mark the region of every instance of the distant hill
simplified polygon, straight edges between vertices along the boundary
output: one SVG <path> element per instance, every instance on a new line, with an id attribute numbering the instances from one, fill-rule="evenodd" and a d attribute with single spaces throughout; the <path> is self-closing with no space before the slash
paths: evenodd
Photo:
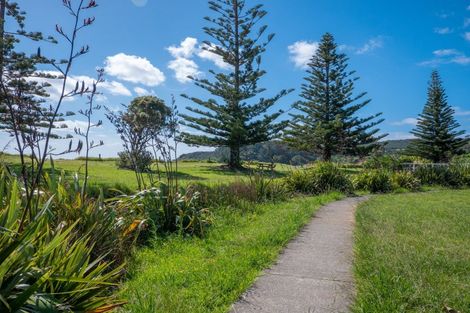
<path id="1" fill-rule="evenodd" d="M 300 165 L 308 163 L 316 159 L 316 156 L 306 152 L 300 152 L 292 149 L 282 142 L 276 141 L 272 141 L 244 147 L 241 152 L 241 156 L 243 160 L 247 160 L 263 162 L 269 162 L 273 161 L 278 163 L 282 163 L 296 165 Z M 226 162 L 229 156 L 229 152 L 228 148 L 218 148 L 211 152 L 195 152 L 181 155 L 179 160 L 210 160 L 220 162 Z M 403 152 L 412 141 L 412 139 L 405 139 L 403 140 L 393 140 L 385 141 L 384 150 L 385 154 L 397 154 Z M 470 146 L 467 146 L 467 151 L 470 151 Z"/>

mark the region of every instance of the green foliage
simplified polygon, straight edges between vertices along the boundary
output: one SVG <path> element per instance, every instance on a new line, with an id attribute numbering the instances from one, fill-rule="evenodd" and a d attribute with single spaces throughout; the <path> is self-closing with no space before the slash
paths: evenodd
<path id="1" fill-rule="evenodd" d="M 398 172 L 393 172 L 391 179 L 393 188 L 394 190 L 399 189 L 404 189 L 408 191 L 417 191 L 421 189 L 421 183 L 419 179 L 414 176 L 412 172 L 406 171 L 396 171 Z"/>
<path id="2" fill-rule="evenodd" d="M 149 172 L 151 168 L 153 162 L 153 158 L 152 154 L 148 151 L 144 150 L 135 155 L 131 157 L 131 153 L 124 151 L 118 153 L 118 159 L 116 160 L 116 164 L 118 168 L 122 169 L 135 170 L 140 173 Z"/>
<path id="3" fill-rule="evenodd" d="M 328 162 L 318 162 L 313 167 L 303 170 L 299 170 L 292 172 L 289 176 L 285 178 L 285 182 L 289 190 L 293 192 L 297 192 L 316 195 L 333 191 L 337 191 L 345 193 L 350 193 L 352 190 L 352 185 L 347 175 L 336 164 Z"/>
<path id="4" fill-rule="evenodd" d="M 361 100 L 367 93 L 361 93 L 354 95 L 354 83 L 358 78 L 354 77 L 355 72 L 347 69 L 348 58 L 345 54 L 337 52 L 337 46 L 332 35 L 327 32 L 322 38 L 318 48 L 308 64 L 308 71 L 309 76 L 305 78 L 306 83 L 303 84 L 301 96 L 303 100 L 296 103 L 292 107 L 302 112 L 298 114 L 292 114 L 293 118 L 286 132 L 286 142 L 298 149 L 318 154 L 325 161 L 330 161 L 334 154 L 357 155 L 364 155 L 379 147 L 378 141 L 386 135 L 377 135 L 379 130 L 373 128 L 381 123 L 383 119 L 375 120 L 381 113 L 363 118 L 358 117 L 358 111 L 366 106 L 372 100 Z"/>
<path id="5" fill-rule="evenodd" d="M 372 156 L 368 158 L 367 159 L 363 164 L 364 169 L 385 169 L 393 171 L 394 170 L 398 170 L 402 169 L 402 161 L 400 157 L 393 155 L 385 155 L 381 156 Z"/>
<path id="6" fill-rule="evenodd" d="M 140 217 L 148 226 L 143 235 L 147 238 L 153 235 L 164 234 L 177 231 L 181 234 L 186 233 L 194 235 L 203 236 L 206 230 L 212 223 L 211 215 L 210 211 L 200 206 L 199 193 L 195 192 L 191 193 L 186 192 L 173 194 L 171 188 L 161 182 L 159 188 L 156 187 L 144 190 L 132 195 L 123 195 L 108 200 L 108 203 L 114 207 L 119 211 L 130 212 L 135 215 Z"/>
<path id="7" fill-rule="evenodd" d="M 247 9 L 245 1 L 241 0 L 228 1 L 224 0 L 209 1 L 209 7 L 217 16 L 205 18 L 211 25 L 204 27 L 204 31 L 214 42 L 206 42 L 203 46 L 204 50 L 222 59 L 228 65 L 228 70 L 218 73 L 211 71 L 214 77 L 214 81 L 204 78 L 190 77 L 196 85 L 210 92 L 212 97 L 208 100 L 204 100 L 182 95 L 198 105 L 186 107 L 194 115 L 181 115 L 184 119 L 183 124 L 202 133 L 201 135 L 187 132 L 182 134 L 183 141 L 189 144 L 217 147 L 229 147 L 230 151 L 229 167 L 234 168 L 241 168 L 240 147 L 270 140 L 284 127 L 284 123 L 274 123 L 280 115 L 281 111 L 270 113 L 272 106 L 282 97 L 291 91 L 283 90 L 271 98 L 258 97 L 265 89 L 259 86 L 260 79 L 267 73 L 260 68 L 262 54 L 274 36 L 270 34 L 263 42 L 267 27 L 263 25 L 256 29 L 266 15 L 262 4 Z"/>
<path id="8" fill-rule="evenodd" d="M 239 180 L 225 184 L 215 184 L 211 185 L 203 184 L 192 184 L 188 186 L 187 191 L 191 194 L 198 194 L 198 200 L 201 206 L 209 207 L 215 210 L 227 207 L 238 209 L 242 211 L 252 211 L 256 203 L 283 201 L 289 198 L 290 194 L 288 191 L 284 182 L 278 179 L 269 178 L 261 174 L 252 174 L 249 179 Z"/>
<path id="9" fill-rule="evenodd" d="M 456 130 L 461 126 L 454 118 L 455 111 L 447 102 L 447 96 L 438 72 L 435 69 L 432 73 L 428 88 L 428 99 L 423 111 L 419 116 L 417 126 L 411 133 L 417 137 L 417 140 L 413 142 L 409 150 L 409 153 L 431 160 L 435 163 L 447 162 L 455 155 L 463 152 L 463 148 L 469 140 L 462 138 L 465 133 L 464 130 Z"/>
<path id="10" fill-rule="evenodd" d="M 90 312 L 94 310 L 105 312 L 111 308 L 122 304 L 109 296 L 111 290 L 116 284 L 123 267 L 110 268 L 110 263 L 104 261 L 105 253 L 93 258 L 93 244 L 91 236 L 75 236 L 79 221 L 68 224 L 64 223 L 55 226 L 54 215 L 52 209 L 52 198 L 41 206 L 41 210 L 37 212 L 29 219 L 23 229 L 19 221 L 24 211 L 22 198 L 19 191 L 19 187 L 15 179 L 7 179 L 3 172 L 0 190 L 0 312 Z"/>
<path id="11" fill-rule="evenodd" d="M 470 166 L 467 164 L 460 164 L 456 164 L 444 165 L 436 165 L 432 164 L 420 166 L 414 171 L 414 175 L 425 185 L 439 185 L 449 187 L 459 188 L 465 186 L 470 186 L 469 182 L 470 172 Z"/>
<path id="12" fill-rule="evenodd" d="M 353 179 L 353 183 L 356 190 L 363 190 L 368 191 L 372 193 L 385 193 L 393 191 L 394 187 L 392 181 L 392 172 L 388 170 L 366 170 L 361 173 L 356 175 Z"/>

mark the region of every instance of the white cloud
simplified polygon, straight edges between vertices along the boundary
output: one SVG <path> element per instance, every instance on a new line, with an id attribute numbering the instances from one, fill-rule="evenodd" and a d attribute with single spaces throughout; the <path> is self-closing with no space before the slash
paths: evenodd
<path id="1" fill-rule="evenodd" d="M 146 58 L 132 55 L 127 55 L 123 53 L 120 53 L 113 56 L 108 56 L 105 61 L 105 72 L 110 75 L 122 80 L 134 83 L 139 83 L 148 86 L 157 86 L 161 84 L 165 81 L 165 76 L 159 69 L 152 65 L 150 61 Z"/>
<path id="2" fill-rule="evenodd" d="M 466 111 L 459 107 L 454 107 L 455 115 L 458 116 L 470 116 L 470 110 L 468 110 Z"/>
<path id="3" fill-rule="evenodd" d="M 55 123 L 55 124 L 57 128 L 53 131 L 58 131 L 73 132 L 75 128 L 83 130 L 87 128 L 88 126 L 88 122 L 79 120 L 63 120 L 65 121 L 60 121 Z M 62 125 L 68 126 L 65 128 L 61 128 Z M 96 129 L 101 126 L 97 126 L 92 128 Z M 91 125 L 93 126 L 97 125 L 92 123 Z"/>
<path id="4" fill-rule="evenodd" d="M 176 79 L 181 83 L 186 83 L 192 80 L 188 77 L 197 77 L 202 74 L 199 70 L 199 66 L 191 59 L 197 50 L 197 44 L 198 42 L 196 38 L 188 37 L 182 41 L 179 46 L 171 46 L 167 48 L 168 52 L 175 58 L 169 62 L 168 67 L 169 68 L 174 71 Z"/>
<path id="5" fill-rule="evenodd" d="M 135 93 L 139 96 L 153 95 L 154 93 L 154 91 L 148 90 L 144 88 L 140 87 L 136 87 L 133 89 Z"/>
<path id="6" fill-rule="evenodd" d="M 119 96 L 131 96 L 132 94 L 122 83 L 114 81 L 106 81 L 99 84 L 97 88 L 97 92 Z M 51 100 L 56 101 L 60 98 L 62 90 L 63 79 L 57 79 L 38 77 L 34 77 L 29 79 L 43 83 L 47 83 L 51 86 L 46 88 Z M 88 76 L 82 75 L 78 75 L 76 76 L 72 75 L 68 77 L 65 89 L 65 94 L 69 93 L 75 89 L 77 83 L 82 84 L 82 82 L 86 85 L 84 86 L 91 88 L 92 84 L 96 81 L 94 78 Z M 58 77 L 62 76 L 58 71 L 42 71 L 43 74 Z M 106 95 L 98 95 L 97 100 L 102 102 L 106 100 Z M 72 101 L 74 98 L 66 98 L 65 101 Z"/>
<path id="7" fill-rule="evenodd" d="M 175 72 L 175 77 L 179 82 L 184 83 L 191 81 L 190 77 L 198 77 L 203 73 L 199 71 L 198 65 L 192 60 L 184 58 L 177 58 L 171 61 L 170 60 L 168 67 Z"/>
<path id="8" fill-rule="evenodd" d="M 171 46 L 167 48 L 167 49 L 174 58 L 191 58 L 196 51 L 197 47 L 198 40 L 196 38 L 188 37 L 182 41 L 179 46 Z"/>
<path id="9" fill-rule="evenodd" d="M 470 63 L 470 57 L 463 55 L 459 55 L 461 56 L 457 56 L 449 61 L 451 62 L 449 63 L 454 63 L 462 65 L 469 65 Z"/>
<path id="10" fill-rule="evenodd" d="M 448 27 L 441 27 L 443 28 L 436 27 L 438 28 L 434 28 L 434 32 L 441 35 L 444 35 L 453 33 L 453 29 L 452 29 Z"/>
<path id="11" fill-rule="evenodd" d="M 384 43 L 382 37 L 378 37 L 370 39 L 360 48 L 355 52 L 358 54 L 365 54 L 371 52 L 375 50 L 383 47 Z"/>
<path id="12" fill-rule="evenodd" d="M 310 60 L 317 50 L 319 45 L 318 42 L 298 41 L 293 44 L 288 46 L 288 50 L 290 55 L 290 60 L 294 63 L 295 67 L 303 69 L 307 68 Z"/>
<path id="13" fill-rule="evenodd" d="M 212 52 L 212 51 L 215 47 L 214 43 L 209 46 L 210 45 L 204 44 L 200 45 L 197 54 L 199 58 L 211 61 L 212 62 L 218 67 L 221 69 L 227 70 L 231 68 L 232 66 L 224 61 L 222 57 L 219 55 Z"/>
<path id="14" fill-rule="evenodd" d="M 441 64 L 449 64 L 470 65 L 470 57 L 459 51 L 455 49 L 442 49 L 433 51 L 435 58 L 433 59 L 421 62 L 419 65 L 424 66 L 432 66 L 434 67 Z"/>
<path id="15" fill-rule="evenodd" d="M 416 125 L 418 120 L 415 118 L 406 118 L 404 119 L 396 122 L 392 122 L 391 125 L 398 126 L 414 126 Z"/>
<path id="16" fill-rule="evenodd" d="M 204 43 L 198 46 L 198 39 L 191 37 L 187 37 L 177 46 L 174 45 L 167 48 L 167 49 L 174 59 L 168 63 L 168 68 L 174 71 L 176 79 L 182 83 L 186 83 L 191 80 L 187 76 L 198 77 L 204 74 L 199 69 L 198 64 L 194 61 L 194 57 L 196 56 L 202 59 L 211 61 L 218 67 L 225 70 L 231 68 L 231 66 L 223 61 L 223 58 L 218 55 L 211 52 L 211 51 L 215 45 L 208 45 Z"/>
<path id="17" fill-rule="evenodd" d="M 460 55 L 461 53 L 458 51 L 454 49 L 439 49 L 441 50 L 437 50 L 433 51 L 433 54 L 439 57 L 446 56 L 456 55 Z"/>

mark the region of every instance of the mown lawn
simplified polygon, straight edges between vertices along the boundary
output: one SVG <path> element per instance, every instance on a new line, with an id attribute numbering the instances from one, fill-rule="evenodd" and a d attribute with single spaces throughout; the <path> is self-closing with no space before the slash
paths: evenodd
<path id="1" fill-rule="evenodd" d="M 125 308 L 126 312 L 138 313 L 159 312 L 176 313 L 227 312 L 231 305 L 253 282 L 263 269 L 271 264 L 288 241 L 296 235 L 302 226 L 309 222 L 315 211 L 323 204 L 341 198 L 339 194 L 305 198 L 301 197 L 285 202 L 274 204 L 257 205 L 252 213 L 243 213 L 232 211 L 216 211 L 215 223 L 205 239 L 173 237 L 156 241 L 149 247 L 137 252 L 130 271 L 129 279 L 125 284 L 122 295 L 129 303 Z"/>
<path id="2" fill-rule="evenodd" d="M 180 182 L 184 185 L 189 182 L 214 183 L 225 183 L 245 178 L 249 175 L 250 171 L 229 171 L 222 167 L 223 164 L 218 163 L 198 162 L 178 162 L 178 175 Z M 90 161 L 89 166 L 90 183 L 93 185 L 124 186 L 131 189 L 136 189 L 137 185 L 134 172 L 129 170 L 119 169 L 116 165 L 115 160 L 107 160 L 101 161 Z M 77 173 L 83 174 L 83 160 L 58 160 L 54 160 L 54 165 L 57 170 L 64 171 L 67 175 L 71 176 Z M 10 165 L 19 166 L 19 160 L 18 156 L 6 155 L 1 155 L 0 160 Z M 283 175 L 293 168 L 287 165 L 277 164 L 274 176 L 278 177 Z M 50 162 L 46 162 L 46 168 L 50 168 Z M 266 171 L 267 176 L 272 174 L 268 171 Z M 155 173 L 154 177 L 159 177 Z"/>
<path id="3" fill-rule="evenodd" d="M 451 191 L 443 190 L 426 193 L 376 196 L 358 208 L 357 215 L 355 272 L 357 281 L 357 297 L 353 312 L 381 313 L 404 312 L 442 312 L 445 306 L 462 312 L 470 312 L 470 190 Z"/>

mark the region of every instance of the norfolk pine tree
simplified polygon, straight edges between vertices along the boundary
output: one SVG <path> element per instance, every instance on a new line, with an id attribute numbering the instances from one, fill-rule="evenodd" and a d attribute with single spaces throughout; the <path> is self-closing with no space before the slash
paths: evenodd
<path id="1" fill-rule="evenodd" d="M 338 154 L 364 156 L 380 146 L 378 141 L 387 135 L 376 135 L 380 129 L 374 128 L 384 120 L 376 119 L 381 113 L 363 118 L 357 116 L 358 111 L 367 105 L 371 100 L 364 100 L 365 92 L 354 95 L 354 83 L 358 78 L 354 77 L 355 71 L 348 71 L 348 59 L 346 55 L 337 52 L 337 46 L 332 35 L 327 32 L 322 38 L 318 48 L 308 65 L 306 81 L 302 86 L 301 98 L 305 99 L 294 104 L 293 108 L 300 112 L 292 115 L 293 119 L 285 133 L 285 140 L 291 147 L 317 154 L 325 161 L 330 161 L 333 155 Z"/>
<path id="2" fill-rule="evenodd" d="M 454 117 L 455 113 L 453 109 L 447 102 L 447 96 L 439 74 L 436 70 L 432 72 L 427 94 L 427 101 L 422 112 L 419 116 L 417 126 L 410 132 L 417 138 L 412 144 L 409 149 L 410 153 L 430 160 L 435 163 L 448 162 L 452 156 L 461 153 L 464 146 L 469 140 L 464 138 L 465 130 L 457 130 L 460 126 Z"/>
<path id="3" fill-rule="evenodd" d="M 244 0 L 215 0 L 209 2 L 210 9 L 215 12 L 217 16 L 204 18 L 212 25 L 204 28 L 205 33 L 211 37 L 215 42 L 204 42 L 204 49 L 222 58 L 231 68 L 226 72 L 209 71 L 213 75 L 214 80 L 191 77 L 197 86 L 207 90 L 214 98 L 203 100 L 185 95 L 181 95 L 193 101 L 197 106 L 186 107 L 193 115 L 181 115 L 184 120 L 182 124 L 202 133 L 198 134 L 182 133 L 182 139 L 186 144 L 218 147 L 225 146 L 230 148 L 229 167 L 233 169 L 241 168 L 240 147 L 270 140 L 285 127 L 285 123 L 275 123 L 276 119 L 281 115 L 282 111 L 268 113 L 269 109 L 282 97 L 292 90 L 283 90 L 272 98 L 261 98 L 257 96 L 266 90 L 258 86 L 259 79 L 267 73 L 260 68 L 261 56 L 274 35 L 270 34 L 264 42 L 262 39 L 266 33 L 267 25 L 256 27 L 267 13 L 260 4 L 247 9 Z"/>

